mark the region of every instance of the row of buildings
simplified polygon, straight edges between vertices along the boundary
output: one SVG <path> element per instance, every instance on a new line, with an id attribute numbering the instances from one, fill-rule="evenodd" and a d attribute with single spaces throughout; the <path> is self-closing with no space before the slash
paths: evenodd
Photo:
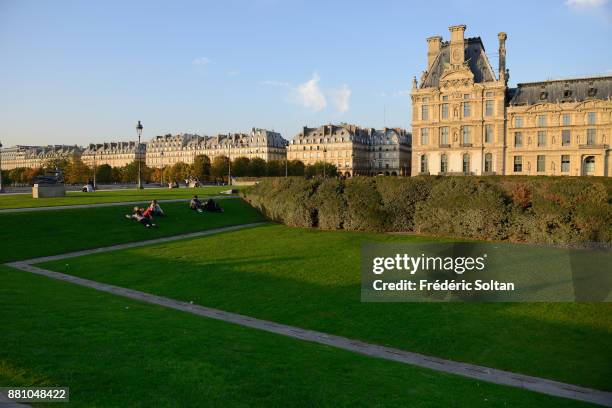
<path id="1" fill-rule="evenodd" d="M 51 158 L 80 154 L 84 162 L 122 166 L 139 159 L 151 167 L 162 167 L 180 162 L 191 163 L 197 155 L 260 158 L 267 160 L 299 160 L 308 165 L 319 161 L 332 162 L 344 176 L 385 174 L 390 175 L 448 174 L 475 175 L 530 175 L 611 176 L 610 161 L 610 138 L 612 134 L 612 76 L 590 77 L 517 84 L 516 88 L 508 87 L 509 71 L 506 66 L 506 33 L 498 33 L 498 67 L 494 69 L 480 37 L 465 38 L 466 25 L 449 26 L 450 40 L 444 41 L 439 35 L 427 38 L 427 65 L 419 80 L 415 76 L 412 85 L 412 133 L 397 128 L 371 129 L 348 124 L 326 125 L 315 128 L 304 127 L 289 143 L 277 132 L 255 128 L 249 133 L 220 135 L 212 137 L 189 134 L 159 136 L 138 146 L 135 142 L 93 144 L 84 149 L 74 146 L 49 146 L 45 147 L 17 146 L 2 151 L 2 169 L 40 166 Z"/>

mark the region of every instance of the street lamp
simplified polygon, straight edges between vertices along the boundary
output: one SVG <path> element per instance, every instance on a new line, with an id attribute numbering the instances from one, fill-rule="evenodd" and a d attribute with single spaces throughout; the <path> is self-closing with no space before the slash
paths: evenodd
<path id="1" fill-rule="evenodd" d="M 323 167 L 324 172 L 323 177 L 326 178 L 326 152 L 327 152 L 326 148 L 324 148 L 323 152 L 324 154 L 324 158 L 323 163 L 324 169 Z"/>
<path id="2" fill-rule="evenodd" d="M 93 145 L 93 186 L 92 186 L 95 191 L 96 188 L 96 160 L 97 146 L 95 145 Z"/>
<path id="3" fill-rule="evenodd" d="M 138 135 L 138 144 L 136 147 L 136 152 L 138 163 L 138 189 L 143 189 L 141 175 L 141 158 L 140 151 L 141 137 L 143 129 L 143 127 L 140 120 L 139 120 L 136 126 L 136 130 Z"/>
<path id="4" fill-rule="evenodd" d="M 231 176 L 231 146 L 229 138 L 229 133 L 228 135 L 227 143 L 228 149 L 228 186 L 230 186 L 232 185 Z"/>
<path id="5" fill-rule="evenodd" d="M 2 182 L 2 160 L 2 144 L 0 141 L 0 193 L 2 193 L 4 192 Z"/>

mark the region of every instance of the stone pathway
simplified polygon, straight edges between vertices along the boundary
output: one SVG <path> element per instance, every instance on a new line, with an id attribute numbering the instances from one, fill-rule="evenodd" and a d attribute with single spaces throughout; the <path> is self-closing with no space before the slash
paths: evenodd
<path id="1" fill-rule="evenodd" d="M 87 204 L 65 205 L 57 206 L 35 207 L 18 208 L 0 209 L 0 214 L 11 213 L 29 212 L 48 211 L 63 210 L 70 209 L 91 208 L 104 207 L 121 206 L 123 205 L 128 206 L 142 204 L 147 202 L 150 200 L 140 200 L 136 201 L 112 202 Z M 159 203 L 164 203 L 185 202 L 186 206 L 190 199 L 189 196 L 185 198 L 164 200 L 162 199 L 158 200 Z M 215 200 L 238 198 L 238 196 L 231 196 L 228 195 L 224 196 L 202 196 L 203 199 L 213 198 Z"/>
<path id="2" fill-rule="evenodd" d="M 266 224 L 254 223 L 200 232 L 119 245 L 8 263 L 6 265 L 23 271 L 40 275 L 128 298 L 247 327 L 346 350 L 369 356 L 416 366 L 492 383 L 515 387 L 549 395 L 593 403 L 612 408 L 612 393 L 596 390 L 543 378 L 525 375 L 486 367 L 473 364 L 463 363 L 369 343 L 330 334 L 277 323 L 216 309 L 180 301 L 135 290 L 94 281 L 44 269 L 33 265 L 43 262 L 160 243 L 236 230 Z"/>
<path id="3" fill-rule="evenodd" d="M 8 397 L 1 392 L 0 393 L 0 408 L 26 408 L 30 407 L 30 405 L 22 404 L 23 403 L 18 403 L 8 399 Z"/>

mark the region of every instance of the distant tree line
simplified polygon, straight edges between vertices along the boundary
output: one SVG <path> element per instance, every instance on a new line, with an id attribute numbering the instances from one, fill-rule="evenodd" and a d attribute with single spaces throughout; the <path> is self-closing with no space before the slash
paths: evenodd
<path id="1" fill-rule="evenodd" d="M 299 176 L 313 177 L 326 175 L 334 178 L 337 174 L 337 168 L 332 164 L 320 162 L 307 166 L 299 160 L 273 160 L 267 162 L 260 158 L 238 157 L 231 161 L 225 156 L 218 156 L 211 161 L 207 155 L 197 155 L 192 164 L 180 162 L 160 168 L 151 168 L 141 161 L 141 173 L 143 182 L 182 182 L 186 180 L 193 179 L 205 182 L 226 182 L 231 171 L 232 177 L 252 177 L 257 178 L 266 177 Z M 2 171 L 2 177 L 4 185 L 32 185 L 38 175 L 53 173 L 59 170 L 67 184 L 84 184 L 94 179 L 94 169 L 83 162 L 80 157 L 75 155 L 69 158 L 49 160 L 40 168 L 18 168 Z M 134 161 L 122 167 L 112 167 L 107 164 L 97 165 L 95 169 L 95 179 L 97 184 L 128 183 L 136 183 L 138 176 L 138 162 Z"/>

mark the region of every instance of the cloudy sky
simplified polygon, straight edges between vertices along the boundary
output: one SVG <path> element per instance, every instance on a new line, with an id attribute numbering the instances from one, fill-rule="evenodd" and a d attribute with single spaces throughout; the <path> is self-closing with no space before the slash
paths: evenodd
<path id="1" fill-rule="evenodd" d="M 350 122 L 372 127 L 393 126 L 410 127 L 410 90 L 412 76 L 419 76 L 426 64 L 426 36 L 441 35 L 448 40 L 448 25 L 467 24 L 466 36 L 481 36 L 495 67 L 498 31 L 508 32 L 507 51 L 512 84 L 571 76 L 612 74 L 612 0 L 475 1 L 469 0 L 413 2 L 399 1 L 234 0 L 216 1 L 59 1 L 0 0 L 0 140 L 5 146 L 16 144 L 76 144 L 134 139 L 136 120 L 143 121 L 145 139 L 164 133 L 193 132 L 204 134 L 247 130 L 254 126 L 275 129 L 291 139 L 303 125 L 314 126 L 330 122 Z"/>

